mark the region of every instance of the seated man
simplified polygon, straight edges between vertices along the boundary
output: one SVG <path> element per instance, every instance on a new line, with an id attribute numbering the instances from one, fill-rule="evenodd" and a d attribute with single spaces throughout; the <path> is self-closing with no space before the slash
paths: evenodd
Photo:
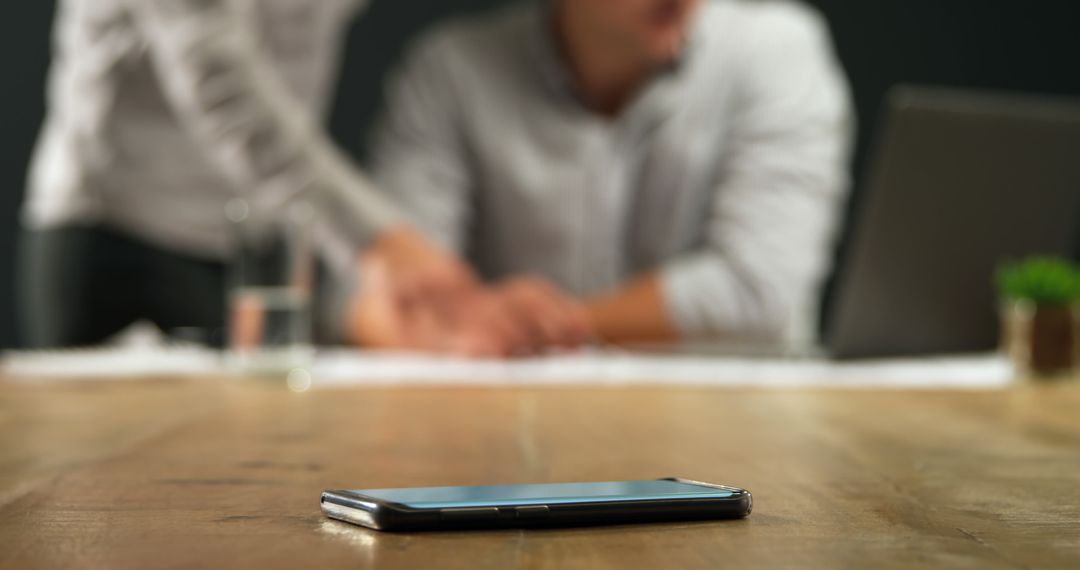
<path id="1" fill-rule="evenodd" d="M 489 283 L 528 274 L 502 287 L 519 319 L 532 324 L 533 337 L 548 343 L 573 344 L 585 329 L 607 342 L 664 341 L 702 336 L 782 344 L 809 342 L 812 337 L 820 284 L 827 269 L 835 217 L 847 186 L 846 165 L 851 127 L 848 92 L 822 19 L 810 9 L 797 3 L 681 0 L 556 0 L 516 5 L 493 14 L 444 26 L 420 41 L 389 90 L 387 111 L 375 140 L 372 169 L 380 188 L 390 193 L 418 226 L 443 246 L 465 257 Z M 353 340 L 384 346 L 405 346 L 417 342 L 386 323 L 408 317 L 362 301 L 351 319 Z"/>

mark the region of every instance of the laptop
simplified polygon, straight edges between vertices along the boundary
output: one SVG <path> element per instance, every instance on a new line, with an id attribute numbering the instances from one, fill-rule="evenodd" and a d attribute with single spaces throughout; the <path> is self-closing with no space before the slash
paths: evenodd
<path id="1" fill-rule="evenodd" d="M 825 316 L 825 351 L 836 359 L 992 351 L 999 343 L 998 304 L 993 275 L 1000 263 L 1035 254 L 1075 256 L 1080 218 L 1080 101 L 1008 94 L 907 87 L 895 90 L 888 99 L 887 117 L 872 153 L 863 196 L 855 212 L 852 242 L 839 264 L 834 299 Z"/>

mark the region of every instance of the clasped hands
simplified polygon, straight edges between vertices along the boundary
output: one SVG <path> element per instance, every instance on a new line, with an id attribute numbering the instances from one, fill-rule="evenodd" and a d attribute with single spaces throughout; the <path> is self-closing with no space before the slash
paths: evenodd
<path id="1" fill-rule="evenodd" d="M 383 232 L 360 259 L 360 285 L 350 301 L 346 321 L 346 335 L 351 343 L 372 348 L 414 350 L 478 358 L 500 358 L 538 354 L 553 349 L 575 348 L 592 340 L 594 336 L 589 313 L 583 303 L 565 294 L 543 279 L 530 276 L 514 277 L 495 284 L 482 284 L 462 261 L 429 242 L 412 229 L 397 227 Z"/>

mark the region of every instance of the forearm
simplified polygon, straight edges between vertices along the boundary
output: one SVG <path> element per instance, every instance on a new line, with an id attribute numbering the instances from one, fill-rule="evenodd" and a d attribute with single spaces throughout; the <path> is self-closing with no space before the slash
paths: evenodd
<path id="1" fill-rule="evenodd" d="M 594 333 L 603 341 L 613 343 L 660 343 L 692 338 L 735 338 L 773 343 L 785 337 L 793 310 L 791 297 L 802 288 L 798 277 L 781 267 L 770 267 L 764 270 L 736 269 L 730 261 L 716 251 L 700 250 L 673 258 L 657 269 L 632 280 L 613 291 L 586 302 Z M 777 282 L 789 279 L 787 286 Z"/>
<path id="2" fill-rule="evenodd" d="M 253 27 L 256 14 L 250 12 L 251 4 L 238 0 L 220 0 L 195 3 L 181 0 L 130 0 L 131 12 L 150 48 L 149 52 L 161 79 L 163 90 L 183 125 L 200 144 L 208 159 L 249 202 L 251 220 L 268 224 L 281 217 L 283 208 L 294 201 L 303 199 L 315 212 L 321 225 L 327 226 L 356 245 L 364 244 L 375 231 L 396 220 L 394 208 L 332 143 L 311 111 L 294 96 L 265 54 Z"/>
<path id="3" fill-rule="evenodd" d="M 680 336 L 667 310 L 660 279 L 658 273 L 649 273 L 628 283 L 612 292 L 587 301 L 586 306 L 594 332 L 601 341 L 617 344 L 639 342 L 669 342 L 678 340 Z"/>

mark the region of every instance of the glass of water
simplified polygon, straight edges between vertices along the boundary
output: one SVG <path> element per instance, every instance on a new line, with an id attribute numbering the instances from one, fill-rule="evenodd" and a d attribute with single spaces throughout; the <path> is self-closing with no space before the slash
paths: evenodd
<path id="1" fill-rule="evenodd" d="M 229 203 L 226 214 L 233 225 L 235 240 L 235 255 L 232 263 L 228 295 L 229 305 L 229 361 L 235 370 L 248 374 L 282 376 L 309 368 L 313 349 L 311 342 L 311 311 L 314 269 L 311 233 L 312 214 L 306 202 L 295 202 L 286 209 L 283 215 L 273 220 L 261 220 L 253 216 L 248 203 L 240 198 Z"/>

